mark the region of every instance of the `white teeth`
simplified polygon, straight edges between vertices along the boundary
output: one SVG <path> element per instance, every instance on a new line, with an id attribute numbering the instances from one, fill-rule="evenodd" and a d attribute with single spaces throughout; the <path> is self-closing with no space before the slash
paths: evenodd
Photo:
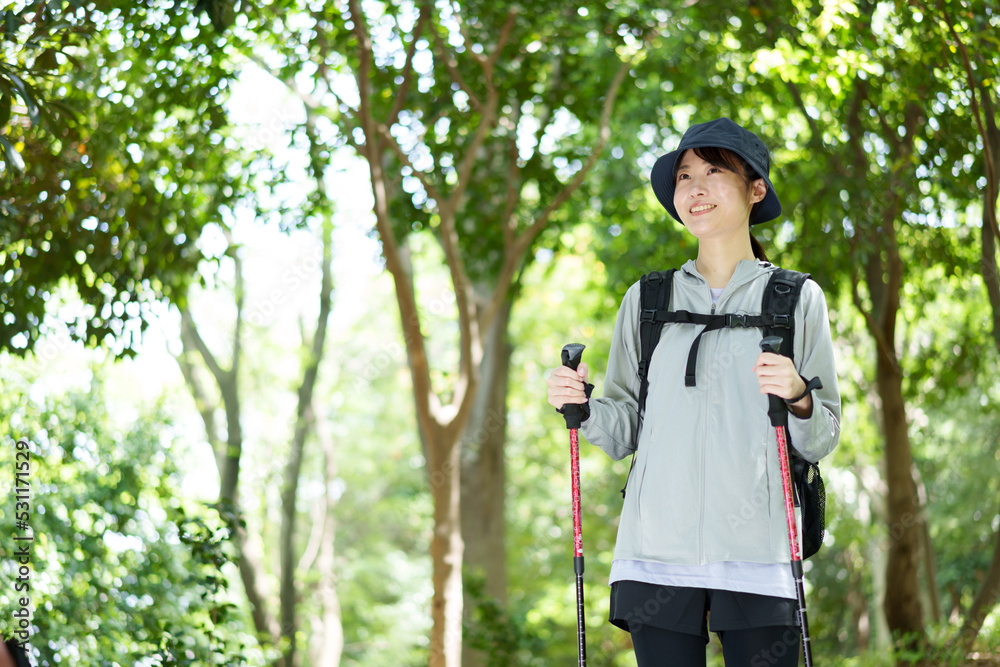
<path id="1" fill-rule="evenodd" d="M 691 208 L 690 210 L 692 213 L 696 213 L 713 208 L 715 206 L 706 204 L 704 205 L 699 205 Z"/>

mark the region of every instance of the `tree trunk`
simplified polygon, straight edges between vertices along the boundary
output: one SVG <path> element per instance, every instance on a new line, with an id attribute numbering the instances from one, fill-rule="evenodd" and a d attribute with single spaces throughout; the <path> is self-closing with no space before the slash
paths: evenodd
<path id="1" fill-rule="evenodd" d="M 507 408 L 506 402 L 511 350 L 507 337 L 510 309 L 510 301 L 498 313 L 488 333 L 480 373 L 479 390 L 462 440 L 461 515 L 465 575 L 485 579 L 484 594 L 502 606 L 506 604 L 507 583 L 505 545 L 505 472 L 504 445 L 506 437 Z M 486 663 L 486 656 L 465 643 L 463 647 L 462 667 L 478 667 Z M 464 615 L 468 622 L 476 608 L 465 588 Z"/>
<path id="2" fill-rule="evenodd" d="M 992 323 L 992 333 L 996 347 L 1000 352 L 1000 272 L 997 265 L 997 251 L 995 230 L 998 229 L 997 208 L 1000 197 L 1000 129 L 996 124 L 995 103 L 990 90 L 985 85 L 980 87 L 984 112 L 983 139 L 985 147 L 984 155 L 986 182 L 983 207 L 981 269 L 991 307 Z M 987 615 L 1000 601 L 1000 530 L 998 530 L 990 566 L 983 582 L 963 623 L 960 633 L 960 642 L 967 649 L 971 647 L 979 633 Z"/>
<path id="3" fill-rule="evenodd" d="M 942 620 L 942 613 L 940 597 L 938 589 L 935 554 L 926 513 L 921 513 L 920 520 L 921 549 L 925 581 L 925 597 L 924 601 L 930 612 L 930 619 L 933 624 L 940 624 Z M 917 489 L 918 506 L 923 508 L 928 506 L 928 497 L 926 489 L 918 470 L 915 465 L 911 473 Z"/>
<path id="4" fill-rule="evenodd" d="M 991 309 L 992 333 L 996 347 L 1000 352 L 1000 271 L 998 273 L 996 240 L 985 219 L 982 230 L 981 270 L 983 276 Z"/>
<path id="5" fill-rule="evenodd" d="M 296 508 L 297 492 L 306 435 L 305 430 L 297 425 L 295 435 L 292 440 L 288 461 L 285 466 L 284 479 L 281 494 L 281 521 L 279 541 L 280 582 L 279 589 L 279 600 L 281 636 L 287 640 L 288 644 L 284 654 L 286 665 L 293 667 L 299 664 L 296 641 L 296 602 L 297 604 L 295 539 L 297 513 Z M 299 416 L 299 421 L 304 422 L 303 416 Z"/>
<path id="6" fill-rule="evenodd" d="M 429 667 L 458 667 L 461 663 L 462 631 L 462 572 L 463 550 L 460 519 L 460 450 L 457 440 L 446 431 L 440 434 L 437 442 L 427 442 L 427 465 L 434 507 L 434 530 L 430 548 L 433 565 L 432 579 L 433 583 L 431 649 L 429 660 Z"/>
<path id="7" fill-rule="evenodd" d="M 923 618 L 920 600 L 919 569 L 921 550 L 920 512 L 915 485 L 911 473 L 913 463 L 905 414 L 905 408 L 901 384 L 902 378 L 897 365 L 880 354 L 877 363 L 877 386 L 882 405 L 882 414 L 886 451 L 886 476 L 888 488 L 887 506 L 890 537 L 885 604 L 885 612 L 890 629 L 896 634 L 905 635 L 910 639 L 921 639 L 924 633 Z"/>
<path id="8" fill-rule="evenodd" d="M 930 617 L 933 624 L 940 624 L 943 619 L 940 598 L 937 583 L 936 561 L 928 522 L 923 514 L 920 521 L 922 551 L 926 581 L 927 604 L 930 610 Z M 927 506 L 924 502 L 920 506 Z"/>
<path id="9" fill-rule="evenodd" d="M 323 533 L 317 563 L 319 578 L 317 594 L 322 610 L 322 638 L 319 650 L 313 663 L 318 666 L 329 667 L 337 667 L 340 663 L 344 645 L 344 638 L 340 605 L 336 588 L 335 559 L 336 504 L 339 495 L 332 486 L 337 477 L 336 449 L 334 439 L 325 426 L 325 420 L 320 419 L 317 425 L 316 431 L 323 451 L 325 487 L 324 501 L 326 506 Z"/>
<path id="10" fill-rule="evenodd" d="M 296 632 L 297 626 L 296 611 L 298 595 L 296 583 L 296 543 L 297 493 L 306 438 L 315 424 L 313 409 L 313 396 L 324 351 L 329 317 L 332 306 L 333 284 L 332 266 L 333 224 L 329 218 L 322 223 L 322 273 L 319 297 L 319 315 L 311 342 L 303 341 L 304 359 L 301 382 L 298 390 L 295 426 L 282 490 L 282 518 L 279 544 L 281 569 L 279 594 L 282 637 L 289 641 L 285 655 L 286 665 L 293 667 L 301 663 L 297 651 Z M 322 183 L 322 170 L 318 169 L 316 175 L 318 192 L 325 198 L 325 188 Z M 309 134 L 314 153 L 317 145 L 310 125 Z"/>
<path id="11" fill-rule="evenodd" d="M 610 138 L 610 119 L 618 91 L 631 65 L 621 63 L 607 90 L 602 107 L 599 133 L 587 162 L 562 189 L 549 198 L 546 206 L 523 229 L 514 214 L 521 197 L 520 169 L 513 160 L 500 228 L 504 246 L 502 263 L 484 307 L 480 307 L 466 268 L 461 237 L 469 225 L 457 226 L 456 216 L 464 212 L 471 182 L 478 176 L 486 143 L 497 126 L 506 93 L 494 84 L 494 72 L 517 23 L 518 9 L 512 5 L 487 54 L 473 57 L 472 64 L 479 69 L 483 92 L 472 96 L 478 120 L 456 159 L 456 181 L 439 182 L 437 177 L 414 166 L 410 159 L 421 151 L 410 152 L 398 143 L 392 132 L 410 95 L 415 48 L 409 49 L 392 108 L 387 110 L 381 91 L 374 89 L 378 67 L 365 13 L 359 0 L 348 0 L 347 6 L 357 44 L 355 78 L 358 96 L 357 112 L 344 116 L 364 135 L 362 144 L 352 131 L 344 133 L 369 165 L 375 221 L 387 270 L 392 274 L 412 383 L 417 417 L 434 504 L 432 626 L 429 664 L 433 667 L 458 667 L 461 663 L 463 601 L 462 570 L 464 545 L 461 532 L 461 442 L 479 391 L 479 378 L 486 330 L 506 331 L 506 325 L 495 325 L 501 311 L 509 309 L 512 287 L 531 246 L 557 211 L 581 185 Z M 459 339 L 458 367 L 452 374 L 446 400 L 434 389 L 405 237 L 397 238 L 391 215 L 393 199 L 400 195 L 396 164 L 403 162 L 423 186 L 438 220 L 433 232 L 441 245 L 456 299 Z M 488 445 L 482 459 L 497 477 L 493 487 L 502 489 L 502 454 Z M 410 44 L 417 45 L 422 28 L 432 19 L 434 3 L 418 3 L 419 13 Z M 489 424 L 490 414 L 487 408 L 483 424 Z M 498 499 L 502 518 L 502 495 Z"/>
<path id="12" fill-rule="evenodd" d="M 186 381 L 205 422 L 206 436 L 214 451 L 220 479 L 219 503 L 231 505 L 232 515 L 229 519 L 233 527 L 234 543 L 237 553 L 237 565 L 251 611 L 251 616 L 257 636 L 275 644 L 280 634 L 279 624 L 267 609 L 266 596 L 262 591 L 258 576 L 261 569 L 261 555 L 251 548 L 246 530 L 238 521 L 240 510 L 237 496 L 242 446 L 241 413 L 238 384 L 238 372 L 241 348 L 240 341 L 242 310 L 242 282 L 241 263 L 236 260 L 237 321 L 235 327 L 231 366 L 227 371 L 222 368 L 200 335 L 190 311 L 182 310 L 181 338 L 184 349 L 179 363 Z M 191 358 L 196 352 L 201 357 L 217 384 L 226 416 L 226 439 L 224 443 L 216 431 L 213 414 L 220 406 L 210 399 L 198 380 Z M 284 665 L 280 659 L 276 664 Z"/>
<path id="13" fill-rule="evenodd" d="M 869 609 L 869 601 L 864 591 L 864 564 L 857 551 L 857 547 L 849 546 L 843 553 L 844 562 L 848 575 L 848 589 L 846 597 L 846 602 L 851 614 L 855 638 L 855 647 L 859 653 L 863 653 L 868 649 L 871 636 L 871 629 Z"/>
<path id="14" fill-rule="evenodd" d="M 905 266 L 899 252 L 897 228 L 913 180 L 908 172 L 914 133 L 921 119 L 921 110 L 914 102 L 906 107 L 903 126 L 906 130 L 901 139 L 890 132 L 883 137 L 890 148 L 892 160 L 901 167 L 888 175 L 886 198 L 869 203 L 870 209 L 859 234 L 852 237 L 852 255 L 863 262 L 865 282 L 872 302 L 868 308 L 858 289 L 858 278 L 853 278 L 853 298 L 876 344 L 876 387 L 885 447 L 885 473 L 887 488 L 886 515 L 889 531 L 889 547 L 884 608 L 887 623 L 895 639 L 902 639 L 907 647 L 920 647 L 925 640 L 919 573 L 922 539 L 920 506 L 913 474 L 913 462 L 902 384 L 903 374 L 896 346 L 896 324 L 900 308 Z M 848 116 L 849 137 L 855 173 L 866 174 L 869 169 L 869 157 L 863 143 L 866 120 L 861 101 L 867 97 L 868 83 L 858 78 L 855 98 Z"/>
<path id="15" fill-rule="evenodd" d="M 981 587 L 973 602 L 961 628 L 960 635 L 964 647 L 968 649 L 972 646 L 981 629 L 986 617 L 1000 600 L 1000 530 L 997 530 L 995 538 L 995 543 L 993 555 L 989 568 Z"/>
<path id="16" fill-rule="evenodd" d="M 998 158 L 998 164 L 994 164 L 991 172 L 994 176 L 992 182 L 988 181 L 986 191 L 986 201 L 984 207 L 982 232 L 983 236 L 981 266 L 991 306 L 993 326 L 992 332 L 997 349 L 1000 350 L 1000 274 L 997 267 L 997 256 L 996 239 L 992 231 L 996 224 L 996 202 L 1000 192 L 1000 135 L 995 124 L 991 124 L 991 137 L 994 141 L 994 153 Z M 991 562 L 985 578 L 964 620 L 960 633 L 960 641 L 966 649 L 971 648 L 982 627 L 986 617 L 1000 601 L 1000 530 L 998 530 Z"/>
<path id="17" fill-rule="evenodd" d="M 245 527 L 237 525 L 234 535 L 234 543 L 236 548 L 238 569 L 250 607 L 251 617 L 258 637 L 263 638 L 272 643 L 276 643 L 280 635 L 280 628 L 277 620 L 268 610 L 266 602 L 267 597 L 259 580 L 258 573 L 262 570 L 263 554 L 252 547 Z M 278 660 L 275 665 L 284 665 L 283 660 Z"/>

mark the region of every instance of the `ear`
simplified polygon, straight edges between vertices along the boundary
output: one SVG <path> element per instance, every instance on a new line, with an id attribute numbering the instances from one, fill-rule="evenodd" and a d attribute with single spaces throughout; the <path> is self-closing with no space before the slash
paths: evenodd
<path id="1" fill-rule="evenodd" d="M 767 186 L 763 179 L 757 179 L 752 182 L 750 198 L 752 205 L 763 200 L 767 193 Z"/>

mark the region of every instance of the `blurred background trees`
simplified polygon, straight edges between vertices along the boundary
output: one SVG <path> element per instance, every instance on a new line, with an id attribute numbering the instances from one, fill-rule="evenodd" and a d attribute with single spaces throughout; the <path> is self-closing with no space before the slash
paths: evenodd
<path id="1" fill-rule="evenodd" d="M 806 566 L 816 651 L 839 664 L 994 664 L 1000 657 L 1000 438 L 1000 286 L 997 271 L 999 13 L 982 3 L 944 2 L 587 4 L 150 2 L 138 3 L 24 2 L 4 10 L 0 93 L 1 369 L 5 470 L 12 470 L 14 441 L 30 441 L 34 457 L 33 654 L 38 663 L 362 665 L 551 665 L 575 659 L 566 433 L 544 400 L 544 375 L 565 342 L 584 342 L 599 391 L 617 304 L 641 272 L 678 265 L 695 252 L 692 239 L 660 209 L 646 183 L 652 162 L 692 123 L 726 115 L 755 128 L 771 147 L 784 218 L 757 230 L 773 262 L 812 273 L 828 294 L 844 399 L 843 441 L 822 465 L 830 496 L 828 543 Z M 634 665 L 627 635 L 608 626 L 606 587 L 626 466 L 585 447 L 582 460 L 590 663 Z M 16 532 L 11 503 L 0 506 L 5 535 Z M 12 591 L 0 591 L 5 626 L 16 603 Z M 10 540 L 0 545 L 5 577 L 12 571 Z"/>

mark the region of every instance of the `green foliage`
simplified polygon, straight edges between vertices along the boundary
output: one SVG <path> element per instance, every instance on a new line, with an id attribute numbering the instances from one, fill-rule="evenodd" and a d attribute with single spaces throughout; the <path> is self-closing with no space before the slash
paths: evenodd
<path id="1" fill-rule="evenodd" d="M 454 7 L 378 2 L 364 4 L 366 30 L 375 37 L 373 62 L 361 62 L 353 16 L 335 5 L 297 17 L 294 31 L 283 12 L 261 13 L 260 23 L 249 26 L 266 39 L 279 65 L 274 72 L 284 80 L 301 71 L 314 72 L 312 88 L 317 96 L 329 89 L 328 76 L 353 77 L 351 95 L 341 94 L 316 111 L 339 126 L 338 142 L 366 151 L 357 104 L 350 101 L 360 88 L 369 87 L 372 112 L 401 148 L 392 152 L 382 143 L 381 167 L 389 174 L 392 191 L 387 193 L 394 234 L 402 243 L 411 232 L 427 229 L 439 232 L 441 210 L 454 204 L 457 238 L 466 272 L 475 283 L 493 285 L 511 248 L 510 234 L 525 232 L 555 200 L 587 162 L 598 139 L 596 129 L 605 97 L 622 62 L 615 50 L 625 31 L 635 31 L 636 14 L 622 7 L 593 3 L 534 3 L 530 7 L 483 2 L 463 3 Z M 552 221 L 557 227 L 579 220 L 596 190 L 584 190 L 553 213 Z M 507 44 L 484 75 L 484 62 L 502 34 Z M 273 2 L 270 8 L 292 11 L 285 3 Z M 363 63 L 370 67 L 366 78 L 361 74 Z"/>
<path id="2" fill-rule="evenodd" d="M 516 657 L 524 642 L 524 630 L 518 626 L 518 620 L 509 614 L 502 604 L 485 594 L 485 579 L 467 573 L 462 576 L 465 590 L 474 607 L 463 629 L 463 642 L 467 642 L 473 648 L 482 652 L 487 656 L 486 667 L 502 667 L 516 663 Z"/>
<path id="3" fill-rule="evenodd" d="M 231 518 L 224 507 L 202 506 L 181 498 L 175 447 L 170 422 L 160 410 L 124 419 L 108 411 L 100 378 L 92 378 L 89 387 L 39 400 L 37 392 L 43 379 L 24 374 L 27 365 L 6 358 L 3 374 L 4 395 L 0 400 L 3 445 L 0 462 L 8 481 L 12 476 L 16 441 L 30 446 L 30 473 L 27 478 L 30 501 L 30 578 L 27 591 L 33 613 L 30 643 L 35 662 L 40 665 L 66 664 L 225 665 L 264 665 L 264 656 L 229 590 L 232 553 L 229 543 Z M 0 508 L 3 535 L 29 535 L 16 521 L 12 502 Z M 4 580 L 14 580 L 17 564 L 10 551 L 17 544 L 8 539 L 2 544 Z M 17 594 L 7 588 L 0 595 L 5 620 L 20 604 Z"/>
<path id="4" fill-rule="evenodd" d="M 336 549 L 337 592 L 341 603 L 345 643 L 342 666 L 415 667 L 426 664 L 430 622 L 427 608 L 431 594 L 429 549 L 432 506 L 423 459 L 412 413 L 404 349 L 397 339 L 398 315 L 384 305 L 392 300 L 390 283 L 385 275 L 370 285 L 363 302 L 377 305 L 358 319 L 331 332 L 330 347 L 339 354 L 331 355 L 324 373 L 331 381 L 325 394 L 318 396 L 317 405 L 329 407 L 337 453 L 337 478 L 333 483 L 338 488 Z M 300 610 L 305 617 L 314 603 L 306 595 Z"/>
<path id="5" fill-rule="evenodd" d="M 239 147 L 227 136 L 224 104 L 233 74 L 228 42 L 194 14 L 154 2 L 71 6 L 61 3 L 33 2 L 6 13 L 8 30 L 0 44 L 6 63 L 0 71 L 0 116 L 5 152 L 0 193 L 0 348 L 24 354 L 47 328 L 46 309 L 52 293 L 64 280 L 75 287 L 87 307 L 68 322 L 72 336 L 91 345 L 108 344 L 120 354 L 132 354 L 147 323 L 149 302 L 165 297 L 180 301 L 202 255 L 196 245 L 201 230 L 244 196 L 248 176 Z"/>

